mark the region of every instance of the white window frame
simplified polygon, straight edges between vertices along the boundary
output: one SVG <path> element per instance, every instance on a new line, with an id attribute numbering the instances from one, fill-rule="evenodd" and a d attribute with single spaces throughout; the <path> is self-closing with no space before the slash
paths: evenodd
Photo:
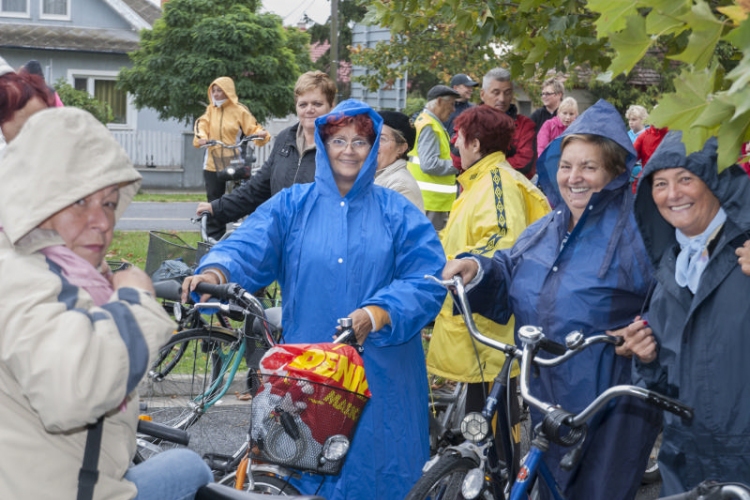
<path id="1" fill-rule="evenodd" d="M 70 69 L 67 72 L 67 79 L 70 85 L 74 85 L 76 78 L 83 78 L 87 79 L 87 92 L 94 97 L 94 90 L 95 80 L 107 80 L 116 81 L 119 71 L 88 70 Z M 137 110 L 133 102 L 133 96 L 127 93 L 126 120 L 125 124 L 113 123 L 108 123 L 107 126 L 110 130 L 135 130 L 137 127 Z"/>
<path id="2" fill-rule="evenodd" d="M 44 0 L 39 0 L 39 11 L 40 19 L 51 20 L 70 20 L 71 4 L 71 0 L 65 0 L 66 6 L 66 15 L 48 14 L 44 14 Z M 30 1 L 32 0 L 27 0 L 27 6 Z"/>
<path id="3" fill-rule="evenodd" d="M 2 3 L 0 3 L 0 17 L 24 18 L 30 18 L 30 4 L 32 0 L 25 0 L 26 4 L 26 12 L 7 12 L 2 9 Z"/>

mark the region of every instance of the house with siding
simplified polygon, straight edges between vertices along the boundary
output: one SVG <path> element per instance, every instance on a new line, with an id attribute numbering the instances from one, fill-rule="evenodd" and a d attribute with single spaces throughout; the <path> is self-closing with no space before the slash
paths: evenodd
<path id="1" fill-rule="evenodd" d="M 185 172 L 186 164 L 197 163 L 200 152 L 191 147 L 192 128 L 175 120 L 162 121 L 153 109 L 136 110 L 130 95 L 116 88 L 116 80 L 120 69 L 131 65 L 127 53 L 138 48 L 140 29 L 150 29 L 161 14 L 161 8 L 147 0 L 0 0 L 0 54 L 12 67 L 19 68 L 31 59 L 39 60 L 46 80 L 50 84 L 62 78 L 77 89 L 86 91 L 98 99 L 109 103 L 116 117 L 107 126 L 127 151 L 135 165 L 149 173 L 146 181 L 174 188 L 189 188 L 202 186 L 202 175 L 199 166 L 190 169 L 198 172 Z"/>

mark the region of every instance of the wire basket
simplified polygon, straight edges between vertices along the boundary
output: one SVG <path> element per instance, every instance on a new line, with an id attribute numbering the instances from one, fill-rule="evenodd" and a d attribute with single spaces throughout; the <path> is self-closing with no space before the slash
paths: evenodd
<path id="1" fill-rule="evenodd" d="M 195 256 L 195 265 L 198 266 L 202 258 L 208 253 L 212 246 L 211 244 L 201 241 L 197 243 L 197 248 Z"/>
<path id="2" fill-rule="evenodd" d="M 324 445 L 329 436 L 342 435 L 351 440 L 368 397 L 330 385 L 312 382 L 306 379 L 263 374 L 262 387 L 253 400 L 250 434 L 252 442 L 251 451 L 252 457 L 266 462 L 325 475 L 335 475 L 340 472 L 345 456 L 338 460 L 326 460 L 323 456 Z"/>
<path id="3" fill-rule="evenodd" d="M 149 231 L 149 242 L 146 259 L 145 272 L 150 276 L 167 260 L 176 260 L 180 259 L 191 268 L 196 264 L 196 248 L 191 246 L 176 234 L 158 231 Z"/>

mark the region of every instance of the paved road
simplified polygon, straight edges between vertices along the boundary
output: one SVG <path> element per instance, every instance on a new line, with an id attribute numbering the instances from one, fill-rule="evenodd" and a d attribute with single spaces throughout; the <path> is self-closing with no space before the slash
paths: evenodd
<path id="1" fill-rule="evenodd" d="M 115 229 L 127 231 L 136 230 L 142 231 L 157 230 L 197 231 L 200 227 L 190 222 L 190 218 L 195 216 L 196 202 L 175 202 L 171 203 L 157 202 L 133 202 L 126 210 L 123 216 L 118 222 Z"/>

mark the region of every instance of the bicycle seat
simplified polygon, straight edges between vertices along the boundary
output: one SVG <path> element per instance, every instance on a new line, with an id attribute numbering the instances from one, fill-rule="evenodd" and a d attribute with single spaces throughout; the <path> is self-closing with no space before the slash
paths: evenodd
<path id="1" fill-rule="evenodd" d="M 282 307 L 272 307 L 265 310 L 265 315 L 272 331 L 276 332 L 282 329 Z M 259 337 L 262 337 L 264 330 L 262 321 L 259 317 L 253 320 L 253 334 Z"/>
<path id="2" fill-rule="evenodd" d="M 288 496 L 268 495 L 241 491 L 230 487 L 213 483 L 204 486 L 199 489 L 195 496 L 195 500 L 271 500 L 275 499 L 279 500 L 289 498 Z M 296 496 L 296 500 L 325 500 L 324 498 L 317 496 Z"/>

